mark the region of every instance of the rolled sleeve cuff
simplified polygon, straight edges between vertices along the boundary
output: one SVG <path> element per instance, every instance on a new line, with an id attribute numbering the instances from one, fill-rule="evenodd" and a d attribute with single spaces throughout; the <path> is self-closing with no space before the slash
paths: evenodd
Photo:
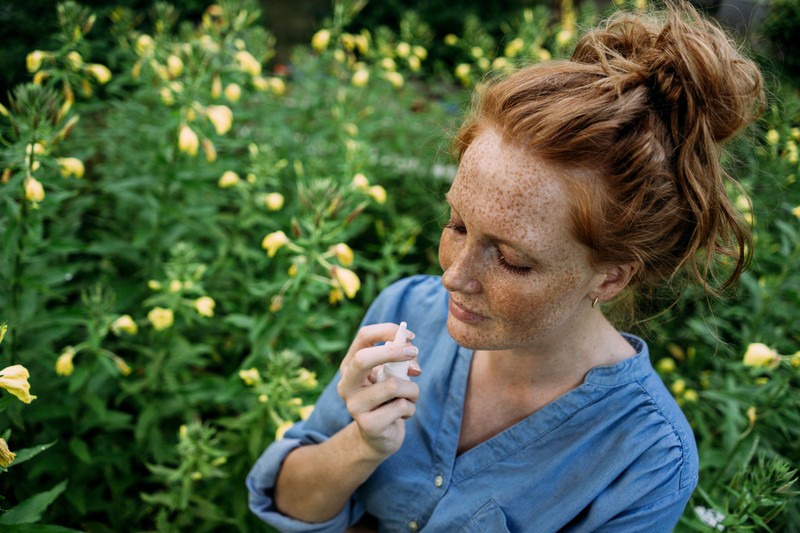
<path id="1" fill-rule="evenodd" d="M 264 451 L 247 476 L 246 483 L 249 493 L 248 500 L 251 511 L 263 521 L 282 532 L 303 532 L 314 533 L 341 532 L 347 529 L 351 523 L 351 519 L 362 514 L 357 511 L 358 506 L 354 499 L 337 515 L 331 519 L 324 522 L 310 523 L 295 519 L 280 513 L 275 506 L 274 499 L 274 488 L 278 473 L 285 458 L 293 450 L 304 444 L 300 439 L 284 438 L 283 440 L 275 442 Z"/>

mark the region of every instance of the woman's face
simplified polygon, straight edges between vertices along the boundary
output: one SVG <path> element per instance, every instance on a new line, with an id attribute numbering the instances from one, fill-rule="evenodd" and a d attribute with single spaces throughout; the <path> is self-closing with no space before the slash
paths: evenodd
<path id="1" fill-rule="evenodd" d="M 478 136 L 464 153 L 455 179 L 447 196 L 451 209 L 450 219 L 443 232 L 439 249 L 439 260 L 444 271 L 442 281 L 450 296 L 447 330 L 459 344 L 468 348 L 490 350 L 511 349 L 523 352 L 548 348 L 548 343 L 585 333 L 581 326 L 591 309 L 588 294 L 601 284 L 606 276 L 590 266 L 587 249 L 572 237 L 569 225 L 570 203 L 557 168 L 547 164 L 513 146 L 506 145 L 494 130 L 486 130 Z"/>

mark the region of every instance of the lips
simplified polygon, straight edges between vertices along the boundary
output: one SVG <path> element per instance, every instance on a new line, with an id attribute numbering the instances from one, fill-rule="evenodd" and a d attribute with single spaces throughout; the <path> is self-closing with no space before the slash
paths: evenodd
<path id="1" fill-rule="evenodd" d="M 486 317 L 480 314 L 470 310 L 455 302 L 451 297 L 449 301 L 449 310 L 450 314 L 460 321 L 470 323 L 474 323 L 486 320 Z"/>

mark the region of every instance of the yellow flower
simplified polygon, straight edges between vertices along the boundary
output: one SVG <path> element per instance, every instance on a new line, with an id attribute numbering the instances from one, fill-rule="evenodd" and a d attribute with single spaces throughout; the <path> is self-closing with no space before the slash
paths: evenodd
<path id="1" fill-rule="evenodd" d="M 375 200 L 378 204 L 382 204 L 386 203 L 387 193 L 383 186 L 375 185 L 368 188 L 367 194 Z"/>
<path id="2" fill-rule="evenodd" d="M 295 424 L 290 421 L 283 421 L 278 427 L 276 431 L 275 438 L 276 441 L 282 439 L 287 431 Z"/>
<path id="3" fill-rule="evenodd" d="M 171 78 L 175 78 L 179 77 L 182 73 L 184 68 L 184 64 L 182 60 L 178 56 L 174 55 L 170 55 L 167 59 L 167 70 Z"/>
<path id="4" fill-rule="evenodd" d="M 284 198 L 282 194 L 275 192 L 267 194 L 264 198 L 264 202 L 268 210 L 273 211 L 278 211 L 283 207 L 284 203 Z"/>
<path id="5" fill-rule="evenodd" d="M 282 295 L 274 295 L 271 299 L 269 310 L 270 312 L 275 313 L 279 312 L 283 307 L 284 299 Z"/>
<path id="6" fill-rule="evenodd" d="M 776 146 L 780 139 L 780 134 L 775 129 L 771 129 L 767 132 L 766 137 L 766 139 L 769 144 L 774 146 L 775 144 Z"/>
<path id="7" fill-rule="evenodd" d="M 69 376 L 73 373 L 75 368 L 74 366 L 73 359 L 76 354 L 76 350 L 71 346 L 67 346 L 58 358 L 55 364 L 55 370 L 58 376 Z"/>
<path id="8" fill-rule="evenodd" d="M 447 34 L 444 38 L 444 43 L 449 46 L 453 46 L 458 43 L 459 39 L 456 35 L 452 34 Z"/>
<path id="9" fill-rule="evenodd" d="M 6 468 L 10 466 L 14 459 L 16 455 L 15 453 L 11 452 L 4 438 L 0 438 L 0 466 Z"/>
<path id="10" fill-rule="evenodd" d="M 305 388 L 312 389 L 318 386 L 318 381 L 315 373 L 310 371 L 305 368 L 301 368 L 298 373 L 297 381 L 299 385 Z"/>
<path id="11" fill-rule="evenodd" d="M 398 72 L 385 72 L 384 76 L 390 83 L 395 89 L 399 89 L 403 87 L 404 83 L 404 79 L 403 75 Z"/>
<path id="12" fill-rule="evenodd" d="M 106 84 L 112 77 L 110 69 L 104 65 L 95 63 L 87 65 L 87 69 L 92 76 L 101 84 Z"/>
<path id="13" fill-rule="evenodd" d="M 170 308 L 155 307 L 148 312 L 147 317 L 150 322 L 157 331 L 161 331 L 170 328 L 174 322 L 174 313 Z"/>
<path id="14" fill-rule="evenodd" d="M 775 351 L 771 349 L 763 343 L 751 343 L 747 348 L 747 349 L 743 359 L 744 366 L 761 367 L 767 366 L 774 367 L 780 363 L 780 357 Z"/>
<path id="15" fill-rule="evenodd" d="M 271 77 L 268 81 L 271 90 L 274 95 L 279 96 L 283 95 L 286 91 L 286 87 L 285 83 L 282 78 L 275 77 Z"/>
<path id="16" fill-rule="evenodd" d="M 76 71 L 83 63 L 82 56 L 76 51 L 70 51 L 66 56 L 67 61 Z"/>
<path id="17" fill-rule="evenodd" d="M 792 214 L 799 218 L 800 218 L 800 205 L 799 205 L 792 209 Z"/>
<path id="18" fill-rule="evenodd" d="M 239 377 L 244 381 L 247 386 L 253 386 L 261 381 L 261 377 L 259 371 L 255 368 L 251 368 L 247 370 L 243 369 L 239 371 Z"/>
<path id="19" fill-rule="evenodd" d="M 148 288 L 149 288 L 154 291 L 157 291 L 162 289 L 162 285 L 159 281 L 155 280 L 150 280 L 147 282 Z"/>
<path id="20" fill-rule="evenodd" d="M 483 57 L 484 53 L 483 49 L 478 46 L 475 46 L 470 49 L 471 56 L 472 55 L 475 59 Z"/>
<path id="21" fill-rule="evenodd" d="M 208 317 L 213 317 L 216 303 L 214 299 L 208 296 L 203 296 L 198 298 L 194 301 L 193 305 L 196 310 L 201 316 Z"/>
<path id="22" fill-rule="evenodd" d="M 196 156 L 199 146 L 199 139 L 196 133 L 187 125 L 183 123 L 179 131 L 178 146 L 180 150 L 192 156 Z"/>
<path id="23" fill-rule="evenodd" d="M 466 63 L 462 63 L 456 66 L 455 72 L 455 76 L 459 79 L 463 81 L 467 80 L 470 74 L 471 70 L 471 66 Z"/>
<path id="24" fill-rule="evenodd" d="M 352 181 L 353 186 L 357 189 L 366 192 L 369 187 L 369 182 L 366 176 L 361 173 L 357 173 L 354 177 Z"/>
<path id="25" fill-rule="evenodd" d="M 304 405 L 306 406 L 302 406 L 299 410 L 299 413 L 301 420 L 307 420 L 310 416 L 312 413 L 314 409 L 314 405 Z"/>
<path id="26" fill-rule="evenodd" d="M 45 194 L 42 183 L 31 176 L 28 176 L 25 181 L 25 195 L 27 200 L 32 203 L 36 204 L 44 200 Z"/>
<path id="27" fill-rule="evenodd" d="M 1 103 L 0 104 L 0 115 L 7 117 L 11 116 L 7 108 Z"/>
<path id="28" fill-rule="evenodd" d="M 338 285 L 343 291 L 346 296 L 351 299 L 354 298 L 361 285 L 359 277 L 353 271 L 341 267 L 333 266 L 331 270 L 334 278 Z"/>
<path id="29" fill-rule="evenodd" d="M 110 327 L 115 336 L 120 336 L 123 332 L 133 336 L 138 333 L 138 325 L 128 313 L 119 317 L 113 321 Z"/>
<path id="30" fill-rule="evenodd" d="M 369 80 L 369 73 L 366 69 L 362 68 L 356 71 L 353 75 L 351 81 L 352 85 L 358 87 L 362 87 L 366 86 Z"/>
<path id="31" fill-rule="evenodd" d="M 74 176 L 77 178 L 81 178 L 84 176 L 85 168 L 83 163 L 80 159 L 72 157 L 67 157 L 65 158 L 58 158 L 57 161 L 61 175 L 64 177 Z"/>
<path id="32" fill-rule="evenodd" d="M 155 42 L 150 36 L 146 34 L 141 34 L 137 39 L 134 45 L 135 50 L 139 56 L 149 55 L 153 51 L 155 47 Z"/>
<path id="33" fill-rule="evenodd" d="M 693 389 L 688 389 L 684 392 L 683 397 L 684 401 L 692 403 L 698 401 L 699 397 L 699 395 L 697 391 Z"/>
<path id="34" fill-rule="evenodd" d="M 754 426 L 757 420 L 757 410 L 755 406 L 751 406 L 747 409 L 746 414 L 747 412 L 748 421 L 750 426 Z"/>
<path id="35" fill-rule="evenodd" d="M 208 138 L 204 138 L 201 143 L 202 148 L 206 156 L 206 160 L 210 163 L 214 162 L 217 158 L 217 152 L 215 147 L 213 143 Z"/>
<path id="36" fill-rule="evenodd" d="M 563 47 L 569 44 L 573 38 L 575 32 L 565 29 L 558 32 L 556 36 L 556 40 L 557 44 Z"/>
<path id="37" fill-rule="evenodd" d="M 413 48 L 413 52 L 415 56 L 421 60 L 425 60 L 426 59 L 428 55 L 428 51 L 423 47 L 416 44 Z"/>
<path id="38" fill-rule="evenodd" d="M 47 53 L 39 50 L 34 51 L 29 53 L 26 57 L 26 65 L 28 72 L 32 73 L 37 71 L 41 68 L 42 62 L 44 58 L 50 56 Z"/>
<path id="39" fill-rule="evenodd" d="M 407 60 L 408 65 L 411 70 L 415 72 L 419 70 L 421 67 L 421 61 L 419 57 L 415 55 L 414 56 L 410 56 Z"/>
<path id="40" fill-rule="evenodd" d="M 386 57 L 381 60 L 380 64 L 383 69 L 388 71 L 392 71 L 396 70 L 397 66 L 395 61 L 391 58 L 390 57 Z"/>
<path id="41" fill-rule="evenodd" d="M 222 94 L 223 89 L 221 80 L 218 76 L 214 76 L 212 80 L 211 95 L 213 99 L 219 98 Z"/>
<path id="42" fill-rule="evenodd" d="M 37 397 L 30 394 L 30 386 L 28 382 L 29 374 L 28 370 L 23 365 L 13 365 L 0 370 L 0 388 L 5 389 L 24 403 L 29 404 Z"/>
<path id="43" fill-rule="evenodd" d="M 184 288 L 183 283 L 179 280 L 171 280 L 169 284 L 168 288 L 170 292 L 175 293 L 179 292 Z"/>
<path id="44" fill-rule="evenodd" d="M 252 76 L 258 76 L 261 72 L 261 63 L 253 57 L 247 50 L 240 50 L 234 56 L 234 58 L 237 62 L 242 70 Z"/>
<path id="45" fill-rule="evenodd" d="M 298 268 L 297 263 L 292 263 L 287 271 L 288 275 L 293 278 L 296 277 L 296 276 L 298 272 Z"/>
<path id="46" fill-rule="evenodd" d="M 323 29 L 315 33 L 312 38 L 311 43 L 312 47 L 318 52 L 324 51 L 327 47 L 330 41 L 331 35 L 329 30 Z"/>
<path id="47" fill-rule="evenodd" d="M 234 83 L 229 83 L 225 88 L 223 92 L 226 98 L 230 101 L 235 103 L 240 99 L 241 95 L 241 88 L 238 84 Z"/>
<path id="48" fill-rule="evenodd" d="M 333 288 L 329 294 L 329 303 L 332 305 L 336 304 L 344 299 L 344 295 L 340 288 Z"/>
<path id="49" fill-rule="evenodd" d="M 352 249 L 345 243 L 340 243 L 332 247 L 332 250 L 336 256 L 339 262 L 344 266 L 348 266 L 352 265 L 354 258 L 354 254 Z"/>
<path id="50" fill-rule="evenodd" d="M 222 174 L 218 181 L 218 186 L 221 188 L 229 188 L 234 186 L 238 184 L 240 180 L 239 176 L 235 171 L 228 170 Z"/>
<path id="51" fill-rule="evenodd" d="M 262 246 L 267 252 L 268 257 L 274 257 L 280 248 L 289 242 L 289 239 L 283 231 L 277 231 L 266 235 L 262 241 Z"/>
<path id="52" fill-rule="evenodd" d="M 396 48 L 396 52 L 399 57 L 404 58 L 410 55 L 411 51 L 411 47 L 408 43 L 404 42 L 399 42 Z"/>
<path id="53" fill-rule="evenodd" d="M 0 343 L 2 343 L 8 328 L 6 323 L 5 325 L 5 323 L 0 326 Z"/>
<path id="54" fill-rule="evenodd" d="M 671 387 L 672 392 L 676 395 L 681 395 L 686 389 L 686 383 L 683 379 L 679 379 L 674 382 Z"/>
<path id="55" fill-rule="evenodd" d="M 519 37 L 514 39 L 507 44 L 505 48 L 505 56 L 510 57 L 514 57 L 519 54 L 522 50 L 524 46 L 524 41 Z"/>
<path id="56" fill-rule="evenodd" d="M 791 356 L 790 361 L 791 365 L 795 367 L 796 368 L 800 368 L 800 351 L 797 352 Z M 2 339 L 2 335 L 0 335 L 0 342 Z"/>
<path id="57" fill-rule="evenodd" d="M 218 135 L 222 135 L 228 132 L 232 128 L 233 112 L 229 107 L 224 105 L 211 105 L 206 108 L 206 116 L 213 125 Z"/>
<path id="58" fill-rule="evenodd" d="M 132 370 L 125 360 L 118 356 L 114 358 L 114 362 L 116 366 L 119 371 L 123 376 L 127 376 L 131 374 Z"/>
<path id="59" fill-rule="evenodd" d="M 674 359 L 667 357 L 660 359 L 656 365 L 657 370 L 662 373 L 670 373 L 675 371 L 676 365 Z"/>

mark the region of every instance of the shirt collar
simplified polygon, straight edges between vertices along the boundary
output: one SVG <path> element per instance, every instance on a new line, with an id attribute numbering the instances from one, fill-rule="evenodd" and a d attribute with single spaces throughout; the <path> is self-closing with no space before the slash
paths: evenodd
<path id="1" fill-rule="evenodd" d="M 613 365 L 595 367 L 588 372 L 585 379 L 586 383 L 603 386 L 618 386 L 638 380 L 653 372 L 648 347 L 645 341 L 639 337 L 626 333 L 622 333 L 623 336 L 637 352 L 634 356 Z"/>

